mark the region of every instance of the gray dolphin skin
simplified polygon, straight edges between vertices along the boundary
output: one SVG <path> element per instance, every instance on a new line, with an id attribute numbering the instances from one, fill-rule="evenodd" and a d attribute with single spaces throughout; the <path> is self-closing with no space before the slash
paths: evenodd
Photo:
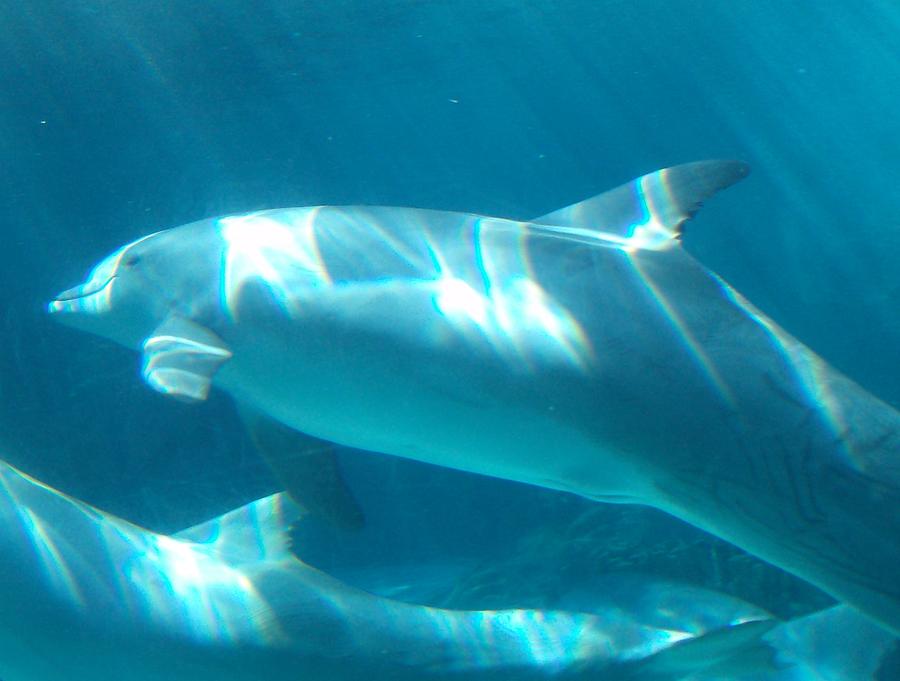
<path id="1" fill-rule="evenodd" d="M 684 681 L 897 681 L 900 677 L 900 639 L 848 606 L 838 605 L 779 623 L 766 633 L 753 645 L 749 645 L 711 668 L 697 669 L 687 674 Z M 765 611 L 720 592 L 637 574 L 605 574 L 591 580 L 589 588 L 565 594 L 557 602 L 562 609 L 598 613 L 625 612 L 647 626 L 668 630 L 682 630 L 688 621 L 700 624 L 704 631 L 719 628 L 722 622 L 766 617 Z"/>
<path id="2" fill-rule="evenodd" d="M 591 199 L 526 222 L 457 213 L 382 207 L 291 208 L 209 219 L 143 237 L 102 260 L 84 284 L 59 295 L 48 308 L 62 322 L 112 339 L 141 352 L 143 377 L 154 389 L 184 400 L 203 400 L 213 384 L 245 406 L 306 434 L 340 444 L 566 491 L 598 500 L 648 504 L 694 524 L 824 589 L 897 633 L 900 628 L 900 414 L 832 368 L 680 247 L 681 228 L 705 199 L 747 175 L 747 165 L 733 161 L 702 161 L 655 172 Z"/>
<path id="3" fill-rule="evenodd" d="M 326 679 L 337 681 L 492 679 L 516 681 L 613 679 L 675 681 L 691 670 L 710 668 L 756 647 L 774 623 L 753 609 L 726 608 L 703 629 L 688 612 L 675 630 L 649 626 L 614 610 L 595 615 L 533 610 L 450 611 L 398 602 L 364 593 L 299 561 L 286 550 L 287 526 L 295 511 L 286 495 L 273 495 L 173 537 L 150 532 L 61 494 L 0 461 L 0 677 L 5 681 L 252 681 L 269 678 Z"/>
<path id="4" fill-rule="evenodd" d="M 765 635 L 762 640 L 775 654 L 771 659 L 770 669 L 748 670 L 743 673 L 704 671 L 687 677 L 686 681 L 890 681 L 900 679 L 900 640 L 847 606 L 840 605 L 780 624 Z"/>

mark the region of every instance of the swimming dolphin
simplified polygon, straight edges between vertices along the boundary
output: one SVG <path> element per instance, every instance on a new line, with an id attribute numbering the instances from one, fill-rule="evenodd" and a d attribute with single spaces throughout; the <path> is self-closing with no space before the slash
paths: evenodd
<path id="1" fill-rule="evenodd" d="M 897 681 L 900 677 L 900 640 L 849 606 L 837 605 L 777 623 L 756 641 L 726 655 L 717 655 L 717 664 L 689 671 L 682 681 Z M 636 572 L 617 572 L 594 576 L 569 590 L 563 585 L 543 595 L 562 610 L 597 614 L 606 618 L 618 616 L 651 629 L 692 633 L 713 631 L 721 627 L 723 622 L 762 621 L 771 615 L 757 606 L 722 592 Z M 440 565 L 390 566 L 375 570 L 370 567 L 355 572 L 355 577 L 381 594 L 401 592 L 414 600 L 440 594 L 442 581 L 444 593 L 451 590 L 463 571 L 459 566 Z"/>
<path id="2" fill-rule="evenodd" d="M 60 320 L 141 351 L 143 377 L 154 389 L 184 400 L 203 400 L 215 384 L 242 404 L 300 431 L 335 443 L 567 491 L 600 500 L 649 504 L 679 517 L 807 580 L 871 616 L 896 633 L 900 627 L 900 414 L 825 363 L 680 247 L 681 227 L 706 198 L 747 175 L 747 165 L 731 161 L 705 161 L 657 171 L 596 197 L 526 222 L 458 213 L 386 207 L 321 207 L 281 209 L 204 220 L 143 237 L 101 260 L 84 284 L 60 294 L 48 307 Z"/>
<path id="3" fill-rule="evenodd" d="M 682 678 L 687 670 L 705 668 L 754 647 L 774 623 L 759 613 L 722 613 L 706 630 L 687 619 L 678 630 L 647 626 L 613 610 L 601 616 L 535 610 L 453 611 L 401 603 L 362 592 L 297 560 L 286 550 L 287 526 L 296 511 L 288 498 L 279 493 L 174 536 L 152 533 L 58 492 L 0 461 L 0 677 L 5 681 L 251 681 L 265 678 L 328 679 L 340 681 L 487 679 L 576 681 L 596 678 L 665 681 Z"/>
<path id="4" fill-rule="evenodd" d="M 759 645 L 748 647 L 715 668 L 698 670 L 688 675 L 684 681 L 895 681 L 900 678 L 900 640 L 847 605 L 836 605 L 825 609 L 779 623 L 763 635 Z M 632 573 L 603 575 L 590 584 L 590 590 L 568 593 L 558 602 L 560 607 L 586 612 L 608 613 L 620 608 L 648 626 L 680 630 L 688 620 L 708 625 L 728 618 L 749 617 L 763 618 L 765 612 L 745 602 L 720 592 Z"/>
<path id="5" fill-rule="evenodd" d="M 900 640 L 847 605 L 836 605 L 776 625 L 762 636 L 759 645 L 749 646 L 714 668 L 700 669 L 688 674 L 684 681 L 895 681 L 900 678 Z M 746 602 L 717 591 L 633 573 L 601 575 L 579 589 L 565 593 L 556 602 L 562 609 L 606 614 L 620 610 L 648 626 L 681 631 L 689 620 L 705 627 L 724 620 L 749 617 L 763 618 L 767 613 Z"/>
<path id="6" fill-rule="evenodd" d="M 728 672 L 702 671 L 688 677 L 688 681 L 891 681 L 900 678 L 900 640 L 847 606 L 840 605 L 780 624 L 764 635 L 763 640 L 766 645 L 759 648 L 774 650 L 770 669 L 750 670 L 741 673 L 733 673 L 735 666 Z"/>

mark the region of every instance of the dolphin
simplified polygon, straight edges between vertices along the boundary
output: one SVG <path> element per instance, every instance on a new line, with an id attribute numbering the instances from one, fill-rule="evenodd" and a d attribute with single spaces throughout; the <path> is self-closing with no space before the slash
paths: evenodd
<path id="1" fill-rule="evenodd" d="M 900 678 L 900 640 L 849 606 L 840 604 L 781 622 L 762 635 L 757 645 L 747 646 L 716 666 L 693 670 L 683 681 L 895 681 Z M 768 613 L 744 601 L 717 591 L 637 573 L 600 575 L 581 588 L 565 593 L 556 602 L 556 607 L 583 612 L 607 614 L 619 610 L 648 626 L 674 630 L 684 630 L 686 622 L 694 622 L 706 630 L 715 623 L 734 618 L 765 618 Z"/>
<path id="2" fill-rule="evenodd" d="M 744 671 L 737 673 L 727 670 L 702 670 L 688 676 L 685 681 L 890 681 L 900 678 L 900 640 L 846 605 L 838 605 L 815 613 L 780 624 L 764 635 L 758 650 L 773 651 L 769 669 L 746 666 Z"/>
<path id="3" fill-rule="evenodd" d="M 535 610 L 453 611 L 403 603 L 363 592 L 299 561 L 286 547 L 288 525 L 297 515 L 297 508 L 284 493 L 270 496 L 173 536 L 154 533 L 58 492 L 0 461 L 0 678 L 7 681 L 255 681 L 262 678 L 331 679 L 335 681 L 488 679 L 581 681 L 593 678 L 670 681 L 755 648 L 774 622 L 757 611 L 728 611 L 698 627 L 688 616 L 677 630 L 650 626 L 613 610 L 597 615 Z"/>
<path id="4" fill-rule="evenodd" d="M 898 633 L 900 617 L 900 414 L 830 366 L 687 253 L 680 240 L 684 224 L 707 198 L 747 175 L 749 167 L 738 161 L 701 161 L 653 172 L 605 193 L 528 221 L 420 209 L 358 206 L 289 208 L 207 219 L 142 237 L 101 260 L 84 283 L 57 296 L 48 309 L 61 321 L 140 351 L 143 378 L 153 389 L 186 401 L 203 401 L 214 384 L 247 408 L 322 440 L 560 490 L 603 501 L 654 505 L 818 586 Z"/>
<path id="5" fill-rule="evenodd" d="M 717 664 L 691 668 L 688 660 L 683 681 L 895 681 L 900 678 L 900 640 L 849 606 L 840 604 L 776 623 L 754 642 L 724 654 L 711 648 Z M 723 622 L 762 621 L 772 616 L 756 605 L 719 591 L 638 572 L 615 572 L 595 576 L 573 588 L 553 589 L 545 595 L 558 609 L 595 614 L 609 618 L 615 615 L 653 629 L 703 635 L 708 645 L 715 636 L 700 633 L 718 630 Z M 452 583 L 461 576 L 461 566 L 431 565 L 368 567 L 355 573 L 355 577 L 377 594 L 400 593 L 416 602 L 453 590 Z"/>
<path id="6" fill-rule="evenodd" d="M 900 678 L 900 640 L 849 606 L 840 604 L 778 623 L 763 635 L 755 645 L 746 646 L 712 666 L 689 672 L 683 681 L 895 681 Z M 556 602 L 562 609 L 607 615 L 618 610 L 648 626 L 671 630 L 684 630 L 687 622 L 693 622 L 706 630 L 715 623 L 734 618 L 765 618 L 768 613 L 744 601 L 717 591 L 640 574 L 602 574 L 580 589 L 564 593 Z"/>

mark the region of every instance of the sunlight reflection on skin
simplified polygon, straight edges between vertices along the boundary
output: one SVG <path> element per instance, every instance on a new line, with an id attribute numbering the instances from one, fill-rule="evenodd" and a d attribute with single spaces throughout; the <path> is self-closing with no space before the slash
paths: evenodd
<path id="1" fill-rule="evenodd" d="M 299 651 L 313 655 L 359 656 L 359 666 L 376 655 L 395 654 L 393 662 L 402 668 L 442 669 L 459 672 L 495 668 L 521 669 L 525 664 L 543 672 L 563 671 L 576 664 L 639 661 L 703 631 L 687 632 L 644 626 L 624 612 L 613 610 L 601 616 L 534 610 L 451 611 L 396 602 L 358 591 L 292 558 L 285 547 L 285 528 L 299 512 L 281 495 L 273 495 L 175 537 L 158 535 L 106 514 L 42 485 L 0 461 L 0 506 L 10 520 L 21 519 L 21 527 L 11 537 L 24 535 L 26 545 L 15 548 L 16 566 L 39 565 L 43 571 L 39 588 L 52 591 L 53 599 L 65 602 L 88 624 L 105 604 L 121 613 L 137 633 L 165 632 L 200 645 L 218 644 Z M 750 620 L 741 618 L 716 625 L 735 624 Z"/>
<path id="2" fill-rule="evenodd" d="M 315 288 L 332 285 L 331 279 L 318 247 L 315 231 L 317 209 L 297 213 L 304 220 L 286 223 L 258 214 L 222 218 L 218 221 L 220 232 L 226 244 L 224 259 L 221 306 L 232 321 L 236 319 L 236 299 L 247 280 L 257 278 L 263 281 L 279 305 L 288 316 L 296 316 L 300 311 L 295 292 L 301 288 Z"/>
<path id="3" fill-rule="evenodd" d="M 862 457 L 857 457 L 850 448 L 850 439 L 844 436 L 848 426 L 839 402 L 833 392 L 828 377 L 830 373 L 827 365 L 823 360 L 797 341 L 791 338 L 739 293 L 723 284 L 723 290 L 733 303 L 743 309 L 747 316 L 762 328 L 770 338 L 772 347 L 777 350 L 793 373 L 794 384 L 801 389 L 806 398 L 806 402 L 824 421 L 847 462 L 857 470 L 864 470 Z"/>
<path id="4" fill-rule="evenodd" d="M 434 267 L 431 276 L 424 272 L 420 282 L 432 286 L 434 308 L 462 337 L 477 331 L 499 354 L 529 361 L 524 350 L 537 337 L 543 337 L 552 352 L 561 356 L 565 362 L 584 370 L 592 356 L 584 331 L 572 314 L 555 300 L 529 275 L 507 276 L 508 263 L 493 260 L 494 253 L 503 254 L 509 237 L 508 221 L 482 220 L 473 216 L 471 248 L 476 256 L 479 281 L 477 286 L 462 273 L 454 272 L 435 239 L 429 239 L 423 229 L 424 246 Z M 219 228 L 226 245 L 221 290 L 221 306 L 233 321 L 237 314 L 237 300 L 244 285 L 251 280 L 262 281 L 281 310 L 290 317 L 302 315 L 302 297 L 322 288 L 354 285 L 350 283 L 334 284 L 318 244 L 319 232 L 334 227 L 330 222 L 317 221 L 318 209 L 293 211 L 279 221 L 261 214 L 219 219 Z M 414 254 L 404 251 L 407 247 L 394 238 L 388 245 L 405 261 L 421 271 L 421 266 Z M 389 232 L 374 219 L 364 225 L 380 238 Z M 393 286 L 401 282 L 396 279 L 386 279 L 373 285 Z M 494 247 L 489 242 L 490 236 L 499 232 L 502 240 Z M 526 263 L 523 244 L 519 257 Z M 374 282 L 366 281 L 365 286 L 371 290 Z M 491 229 L 500 222 L 502 229 Z"/>
<path id="5" fill-rule="evenodd" d="M 544 226 L 539 222 L 535 225 L 538 231 L 545 231 L 554 235 L 573 238 L 600 246 L 615 248 L 628 252 L 643 250 L 667 250 L 677 246 L 680 226 L 688 216 L 682 213 L 684 207 L 676 199 L 669 185 L 669 168 L 640 178 L 628 185 L 630 205 L 641 212 L 641 216 L 619 232 L 606 231 L 603 224 L 595 224 L 594 215 L 595 207 L 590 200 L 554 212 L 549 226 Z M 576 227 L 570 225 L 590 225 L 587 227 Z"/>
<path id="6" fill-rule="evenodd" d="M 118 596 L 137 617 L 158 622 L 163 627 L 175 629 L 187 627 L 199 640 L 230 641 L 238 635 L 246 642 L 249 621 L 252 643 L 271 643 L 280 635 L 271 625 L 270 608 L 257 592 L 250 579 L 240 568 L 228 564 L 206 546 L 146 531 L 120 520 L 112 521 L 90 507 L 67 497 L 0 462 L 0 480 L 5 498 L 0 503 L 12 505 L 50 587 L 77 610 L 86 611 L 90 605 L 86 594 L 108 575 L 115 578 Z M 62 534 L 55 515 L 60 510 L 81 517 L 74 522 L 69 518 L 64 526 L 85 525 L 93 529 L 94 537 Z M 72 554 L 73 549 L 98 549 L 107 555 L 106 564 L 84 568 L 82 556 Z"/>
<path id="7" fill-rule="evenodd" d="M 689 355 L 697 364 L 711 385 L 727 404 L 736 409 L 737 405 L 732 390 L 718 371 L 713 360 L 704 349 L 702 343 L 696 339 L 690 328 L 680 316 L 675 308 L 669 301 L 661 288 L 655 284 L 652 278 L 642 267 L 639 258 L 630 256 L 629 260 L 637 277 L 646 289 L 650 298 L 658 305 L 660 313 L 672 327 L 676 335 L 686 347 Z"/>

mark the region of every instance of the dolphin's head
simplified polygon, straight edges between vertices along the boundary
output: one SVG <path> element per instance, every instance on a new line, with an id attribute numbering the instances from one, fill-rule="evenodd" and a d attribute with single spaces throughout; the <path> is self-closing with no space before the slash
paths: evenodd
<path id="1" fill-rule="evenodd" d="M 184 293 L 198 291 L 200 277 L 210 274 L 204 264 L 210 260 L 197 242 L 199 223 L 153 233 L 120 248 L 99 262 L 83 283 L 60 293 L 48 304 L 48 311 L 62 323 L 115 341 L 130 348 L 140 348 L 142 342 L 157 326 L 173 312 L 179 312 L 186 303 Z"/>
<path id="2" fill-rule="evenodd" d="M 57 295 L 47 309 L 60 321 L 70 326 L 106 337 L 129 347 L 136 347 L 164 316 L 164 301 L 160 299 L 147 277 L 148 263 L 144 261 L 156 250 L 153 242 L 160 233 L 155 233 L 137 240 L 115 251 L 97 264 L 84 282 Z"/>

